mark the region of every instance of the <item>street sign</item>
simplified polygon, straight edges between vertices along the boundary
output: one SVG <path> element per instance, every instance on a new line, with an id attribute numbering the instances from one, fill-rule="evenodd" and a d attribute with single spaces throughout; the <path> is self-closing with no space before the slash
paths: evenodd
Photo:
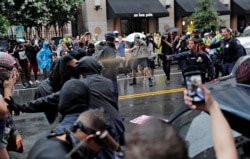
<path id="1" fill-rule="evenodd" d="M 23 37 L 24 27 L 22 26 L 16 26 L 16 30 L 15 28 L 16 34 L 16 39 L 23 39 Z"/>

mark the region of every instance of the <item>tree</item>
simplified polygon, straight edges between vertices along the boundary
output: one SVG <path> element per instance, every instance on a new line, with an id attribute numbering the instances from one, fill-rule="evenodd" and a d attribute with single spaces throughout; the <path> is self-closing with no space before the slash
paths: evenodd
<path id="1" fill-rule="evenodd" d="M 200 5 L 200 7 L 195 8 L 195 12 L 189 17 L 188 16 L 188 20 L 189 22 L 193 21 L 194 23 L 194 28 L 199 28 L 202 34 L 203 33 L 213 31 L 214 31 L 219 28 L 220 25 L 222 21 L 219 16 L 218 12 L 216 11 L 215 7 L 212 2 L 211 0 L 197 0 L 197 1 Z"/>
<path id="2" fill-rule="evenodd" d="M 5 18 L 7 17 L 5 17 L 0 14 L 0 25 L 1 23 L 0 28 L 0 33 L 5 33 L 7 30 L 9 26 L 9 23 L 7 19 Z"/>
<path id="3" fill-rule="evenodd" d="M 23 25 L 27 32 L 27 28 L 35 27 L 39 31 L 43 27 L 45 27 L 48 31 L 51 26 L 55 26 L 58 25 L 60 29 L 61 28 L 66 24 L 71 21 L 74 21 L 77 8 L 80 4 L 81 4 L 82 0 L 4 0 L 0 1 L 0 13 L 2 13 L 9 21 L 11 25 Z"/>

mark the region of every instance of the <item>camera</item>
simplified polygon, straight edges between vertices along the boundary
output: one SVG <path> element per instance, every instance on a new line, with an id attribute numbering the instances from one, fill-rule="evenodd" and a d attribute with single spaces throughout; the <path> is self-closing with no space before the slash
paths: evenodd
<path id="1" fill-rule="evenodd" d="M 201 72 L 199 71 L 195 71 L 191 72 L 186 72 L 184 75 L 185 82 L 188 93 L 188 94 L 192 99 L 192 103 L 195 104 L 200 104 L 205 103 L 205 99 L 204 94 L 200 88 L 198 86 L 199 83 L 202 83 L 202 79 Z"/>

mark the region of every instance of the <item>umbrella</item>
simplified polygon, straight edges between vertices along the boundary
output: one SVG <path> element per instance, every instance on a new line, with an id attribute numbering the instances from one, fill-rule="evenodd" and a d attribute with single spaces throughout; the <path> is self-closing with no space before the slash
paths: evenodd
<path id="1" fill-rule="evenodd" d="M 168 33 L 175 32 L 179 32 L 179 28 L 175 27 L 171 27 L 165 31 Z"/>
<path id="2" fill-rule="evenodd" d="M 128 35 L 125 39 L 125 41 L 129 42 L 133 42 L 134 41 L 134 37 L 137 33 L 139 35 L 141 39 L 146 37 L 144 34 L 137 32 L 133 33 L 132 33 Z"/>

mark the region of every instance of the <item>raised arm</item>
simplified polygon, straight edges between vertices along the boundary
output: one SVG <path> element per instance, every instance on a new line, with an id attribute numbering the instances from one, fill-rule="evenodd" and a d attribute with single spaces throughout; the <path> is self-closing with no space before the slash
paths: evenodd
<path id="1" fill-rule="evenodd" d="M 193 105 L 191 99 L 188 95 L 186 89 L 184 93 L 184 98 L 185 104 L 187 104 L 191 109 L 195 109 L 207 111 L 210 114 L 211 118 L 212 133 L 213 141 L 217 159 L 237 159 L 237 153 L 236 148 L 230 126 L 229 125 L 221 111 L 217 102 L 212 96 L 209 90 L 206 88 L 201 84 L 199 84 L 199 86 L 204 93 L 205 97 L 205 104 L 198 105 Z"/>

